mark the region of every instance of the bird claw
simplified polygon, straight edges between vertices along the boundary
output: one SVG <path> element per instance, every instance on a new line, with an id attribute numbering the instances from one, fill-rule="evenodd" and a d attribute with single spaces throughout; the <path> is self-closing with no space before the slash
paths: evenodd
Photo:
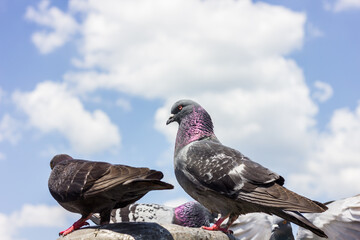
<path id="1" fill-rule="evenodd" d="M 79 228 L 85 226 L 89 226 L 90 224 L 89 223 L 85 221 Z"/>
<path id="2" fill-rule="evenodd" d="M 203 226 L 200 228 L 207 230 L 213 231 L 217 231 L 221 229 L 220 228 L 218 225 L 214 224 L 213 225 L 209 227 L 205 226 Z"/>
<path id="3" fill-rule="evenodd" d="M 63 231 L 59 232 L 59 236 L 64 236 L 84 226 L 86 226 L 91 225 L 87 222 L 86 221 L 82 222 L 76 222 L 71 226 L 67 229 Z"/>
<path id="4" fill-rule="evenodd" d="M 63 231 L 59 232 L 59 236 L 64 236 L 72 232 L 73 230 L 74 232 L 74 227 L 72 226 L 67 229 Z"/>
<path id="5" fill-rule="evenodd" d="M 233 234 L 233 231 L 226 228 L 223 228 L 218 226 L 214 224 L 215 225 L 210 226 L 212 227 L 202 226 L 201 228 L 205 230 L 214 231 L 221 231 L 227 234 Z"/>

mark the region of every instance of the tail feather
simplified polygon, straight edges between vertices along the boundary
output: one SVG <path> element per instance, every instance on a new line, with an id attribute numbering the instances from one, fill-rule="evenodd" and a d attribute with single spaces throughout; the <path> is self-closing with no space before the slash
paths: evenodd
<path id="1" fill-rule="evenodd" d="M 262 187 L 258 187 L 249 193 L 242 193 L 239 196 L 240 199 L 245 200 L 252 203 L 258 204 L 262 206 L 273 207 L 288 211 L 296 211 L 304 213 L 319 212 L 323 212 L 327 210 L 326 206 L 320 202 L 314 201 L 298 194 L 284 187 L 277 184 L 273 184 L 272 186 Z"/>
<path id="2" fill-rule="evenodd" d="M 320 237 L 327 238 L 327 235 L 320 229 L 313 224 L 299 212 L 289 211 L 283 210 L 279 210 L 281 211 L 274 212 L 272 213 L 284 219 L 292 222 L 304 228 L 309 230 Z"/>
<path id="3" fill-rule="evenodd" d="M 123 184 L 131 184 L 131 187 L 139 192 L 141 188 L 142 189 L 147 192 L 151 190 L 158 190 L 169 189 L 173 189 L 174 187 L 173 185 L 159 180 L 149 179 L 134 179 L 126 182 Z"/>
<path id="4" fill-rule="evenodd" d="M 164 176 L 162 172 L 161 171 L 151 170 L 150 170 L 148 174 L 147 175 L 146 177 L 145 175 L 145 179 L 152 179 L 161 180 L 163 177 Z"/>

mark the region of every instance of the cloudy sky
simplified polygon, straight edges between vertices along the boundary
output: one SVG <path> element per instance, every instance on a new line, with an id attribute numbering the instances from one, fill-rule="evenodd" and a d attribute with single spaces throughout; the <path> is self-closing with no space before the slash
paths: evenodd
<path id="1" fill-rule="evenodd" d="M 172 103 L 181 98 L 190 98 L 199 102 L 212 116 L 218 138 L 225 144 L 237 149 L 254 160 L 284 176 L 290 189 L 319 201 L 326 201 L 360 194 L 360 53 L 360 30 L 357 25 L 360 21 L 360 0 L 291 1 L 283 0 L 252 1 L 248 0 L 137 0 L 77 0 L 61 1 L 39 0 L 0 0 L 0 185 L 2 190 L 0 209 L 0 236 L 4 240 L 31 239 L 54 239 L 59 231 L 68 227 L 80 215 L 67 213 L 52 198 L 47 189 L 47 180 L 50 172 L 49 161 L 56 153 L 67 153 L 76 158 L 99 160 L 136 166 L 147 166 L 164 172 L 165 180 L 177 186 L 173 191 L 152 192 L 139 201 L 162 203 L 173 205 L 190 199 L 177 184 L 173 172 L 172 157 L 177 124 L 165 126 Z"/>

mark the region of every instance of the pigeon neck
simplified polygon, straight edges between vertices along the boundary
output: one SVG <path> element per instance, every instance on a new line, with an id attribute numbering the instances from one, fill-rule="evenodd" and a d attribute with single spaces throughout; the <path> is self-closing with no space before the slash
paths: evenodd
<path id="1" fill-rule="evenodd" d="M 186 220 L 183 209 L 185 207 L 182 205 L 177 207 L 174 210 L 174 223 L 176 224 L 183 225 L 186 221 Z"/>
<path id="2" fill-rule="evenodd" d="M 177 207 L 176 207 L 174 211 L 174 223 L 179 225 L 184 226 L 192 227 L 196 224 L 202 224 L 200 223 L 199 223 L 200 217 L 199 219 L 195 219 L 192 217 L 196 216 L 196 213 L 191 210 L 195 210 L 191 208 L 189 210 L 185 205 L 181 205 Z"/>
<path id="3" fill-rule="evenodd" d="M 215 135 L 213 131 L 213 126 L 212 121 L 208 113 L 202 108 L 202 107 L 198 106 L 193 108 L 193 112 L 192 112 L 181 120 L 177 134 L 175 149 L 175 154 L 181 149 L 188 144 L 194 141 L 208 137 L 211 137 L 216 139 Z"/>

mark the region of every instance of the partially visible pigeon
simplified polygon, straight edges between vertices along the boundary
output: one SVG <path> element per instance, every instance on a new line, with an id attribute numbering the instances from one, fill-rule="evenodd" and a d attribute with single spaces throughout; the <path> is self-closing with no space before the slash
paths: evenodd
<path id="1" fill-rule="evenodd" d="M 175 174 L 179 183 L 188 194 L 207 208 L 212 212 L 221 213 L 221 218 L 211 227 L 202 227 L 209 230 L 220 230 L 227 232 L 232 223 L 242 214 L 257 212 L 262 212 L 275 215 L 308 229 L 319 236 L 326 237 L 325 233 L 305 218 L 300 212 L 322 212 L 326 210 L 326 206 L 299 195 L 283 187 L 284 178 L 272 171 L 251 160 L 236 150 L 222 145 L 215 135 L 213 129 L 213 124 L 209 114 L 196 102 L 189 100 L 180 100 L 173 105 L 167 124 L 178 121 L 179 128 L 177 133 L 174 156 Z M 229 216 L 229 220 L 224 228 L 220 228 L 221 223 Z"/>
<path id="2" fill-rule="evenodd" d="M 210 223 L 213 223 L 217 215 L 212 214 L 204 207 L 200 204 L 196 202 L 188 202 L 175 208 L 157 204 L 132 204 L 120 209 L 116 209 L 112 210 L 111 215 L 110 222 L 114 223 L 123 222 L 154 222 L 162 224 L 175 224 L 188 227 L 193 227 L 210 226 Z M 90 219 L 96 224 L 100 224 L 100 217 L 98 214 L 94 214 Z"/>
<path id="3" fill-rule="evenodd" d="M 245 240 L 249 239 L 254 240 L 294 240 L 294 236 L 293 236 L 290 222 L 276 216 L 257 212 L 259 213 L 250 213 L 243 215 L 239 216 L 229 228 L 233 233 L 234 237 L 238 240 Z"/>
<path id="4" fill-rule="evenodd" d="M 273 216 L 268 214 L 260 213 L 249 213 L 244 215 L 240 215 L 233 223 L 229 228 L 233 233 L 237 240 L 245 240 L 249 239 L 254 240 L 269 240 L 271 236 L 272 230 L 273 220 Z"/>
<path id="5" fill-rule="evenodd" d="M 327 203 L 328 210 L 322 213 L 304 214 L 308 219 L 312 221 L 315 225 L 323 230 L 330 239 L 359 240 L 360 238 L 360 195 L 356 195 L 356 196 L 334 201 Z M 299 228 L 296 239 L 301 240 L 318 240 L 323 239 L 313 234 L 309 231 L 303 228 Z"/>
<path id="6" fill-rule="evenodd" d="M 60 205 L 69 211 L 82 214 L 82 217 L 69 228 L 59 233 L 61 235 L 65 235 L 83 226 L 89 224 L 85 221 L 90 218 L 93 213 L 100 213 L 100 224 L 109 224 L 111 209 L 124 207 L 131 203 L 133 203 L 142 197 L 148 192 L 152 190 L 172 189 L 173 185 L 160 181 L 163 177 L 162 172 L 148 169 L 149 168 L 138 168 L 122 165 L 113 165 L 109 163 L 73 159 L 71 156 L 64 154 L 54 156 L 50 163 L 52 171 L 49 178 L 48 185 L 51 194 Z"/>
<path id="7" fill-rule="evenodd" d="M 330 239 L 360 240 L 360 195 L 356 195 L 356 196 L 329 202 L 324 204 L 329 208 L 325 212 L 319 213 L 304 213 L 304 216 L 311 221 L 319 228 L 323 230 Z M 293 240 L 294 238 L 291 226 L 289 222 L 276 216 L 262 213 L 249 213 L 238 218 L 229 229 L 233 230 L 236 239 L 241 240 L 249 239 L 254 240 L 261 240 L 268 239 L 271 234 L 270 240 Z M 310 231 L 299 226 L 296 239 L 299 240 L 321 240 L 326 239 L 315 235 Z"/>

